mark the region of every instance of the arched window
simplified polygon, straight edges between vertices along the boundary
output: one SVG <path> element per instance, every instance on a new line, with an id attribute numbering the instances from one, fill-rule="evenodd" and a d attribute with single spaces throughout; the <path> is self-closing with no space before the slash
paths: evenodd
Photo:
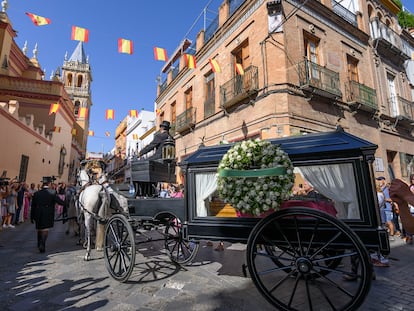
<path id="1" fill-rule="evenodd" d="M 78 101 L 76 101 L 74 105 L 74 115 L 77 117 L 79 113 L 80 106 L 80 102 Z"/>
<path id="2" fill-rule="evenodd" d="M 81 87 L 83 82 L 83 77 L 82 75 L 78 75 L 77 78 L 77 85 L 75 86 L 80 87 Z"/>
<path id="3" fill-rule="evenodd" d="M 73 77 L 72 73 L 68 73 L 67 78 L 66 85 L 68 86 L 72 86 L 73 78 Z"/>

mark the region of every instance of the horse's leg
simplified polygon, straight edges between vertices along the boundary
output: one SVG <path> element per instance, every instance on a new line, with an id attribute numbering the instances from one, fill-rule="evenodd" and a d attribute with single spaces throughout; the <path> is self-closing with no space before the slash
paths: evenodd
<path id="1" fill-rule="evenodd" d="M 90 228 L 91 220 L 91 216 L 87 213 L 84 214 L 85 220 L 85 229 L 87 244 L 87 250 L 84 259 L 85 261 L 89 261 L 90 260 L 91 246 L 91 232 Z"/>
<path id="2" fill-rule="evenodd" d="M 103 251 L 103 247 L 104 231 L 105 225 L 101 223 L 98 220 L 97 224 L 96 235 L 96 243 L 95 241 L 96 246 L 96 250 L 99 251 Z"/>

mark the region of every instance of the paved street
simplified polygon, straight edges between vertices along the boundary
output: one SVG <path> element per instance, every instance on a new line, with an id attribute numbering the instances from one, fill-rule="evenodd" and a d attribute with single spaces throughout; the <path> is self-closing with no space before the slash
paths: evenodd
<path id="1" fill-rule="evenodd" d="M 13 229 L 3 229 L 0 233 L 0 292 L 2 310 L 175 310 L 272 310 L 271 306 L 260 295 L 249 278 L 242 277 L 241 265 L 245 262 L 243 245 L 226 243 L 225 252 L 218 252 L 204 243 L 192 266 L 183 268 L 175 266 L 162 251 L 162 243 L 148 243 L 140 245 L 133 274 L 127 283 L 119 283 L 110 278 L 105 267 L 102 253 L 92 252 L 93 261 L 87 262 L 83 261 L 84 249 L 76 245 L 77 238 L 65 235 L 65 227 L 59 222 L 50 233 L 46 253 L 42 254 L 37 252 L 34 225 L 27 222 Z M 412 264 L 414 251 L 414 245 L 405 245 L 400 238 L 392 242 L 391 268 L 375 268 L 377 277 L 373 284 L 369 295 L 361 310 L 414 310 L 414 268 Z"/>

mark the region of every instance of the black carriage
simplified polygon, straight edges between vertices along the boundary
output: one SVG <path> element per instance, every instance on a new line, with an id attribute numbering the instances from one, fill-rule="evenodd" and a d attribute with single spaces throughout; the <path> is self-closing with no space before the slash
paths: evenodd
<path id="1" fill-rule="evenodd" d="M 157 198 L 129 199 L 130 219 L 117 215 L 109 220 L 106 231 L 105 256 L 110 275 L 124 282 L 130 275 L 135 261 L 134 230 L 137 221 L 157 220 L 165 223 L 165 244 L 173 260 L 179 263 L 186 263 L 194 258 L 200 240 L 214 240 L 246 243 L 246 261 L 249 274 L 261 294 L 274 306 L 282 310 L 353 310 L 359 307 L 368 293 L 373 275 L 370 253 L 388 254 L 390 250 L 387 231 L 381 228 L 373 168 L 374 154 L 378 146 L 340 130 L 272 140 L 271 144 L 279 144 L 294 164 L 295 182 L 297 186 L 305 182 L 311 183 L 328 201 L 307 198 L 302 195 L 294 196 L 283 204 L 281 210 L 258 217 L 241 214 L 221 199 L 217 192 L 217 166 L 231 145 L 222 145 L 210 147 L 202 147 L 180 164 L 186 178 L 185 199 L 163 199 Z"/>

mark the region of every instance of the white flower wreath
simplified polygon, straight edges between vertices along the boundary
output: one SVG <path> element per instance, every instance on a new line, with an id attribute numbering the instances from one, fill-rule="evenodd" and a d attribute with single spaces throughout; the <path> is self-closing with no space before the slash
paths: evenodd
<path id="1" fill-rule="evenodd" d="M 273 145 L 269 141 L 256 139 L 239 142 L 229 149 L 220 162 L 218 168 L 218 190 L 221 197 L 242 213 L 246 213 L 258 216 L 270 210 L 277 210 L 282 202 L 289 198 L 294 182 L 293 166 L 287 154 L 277 145 Z"/>

